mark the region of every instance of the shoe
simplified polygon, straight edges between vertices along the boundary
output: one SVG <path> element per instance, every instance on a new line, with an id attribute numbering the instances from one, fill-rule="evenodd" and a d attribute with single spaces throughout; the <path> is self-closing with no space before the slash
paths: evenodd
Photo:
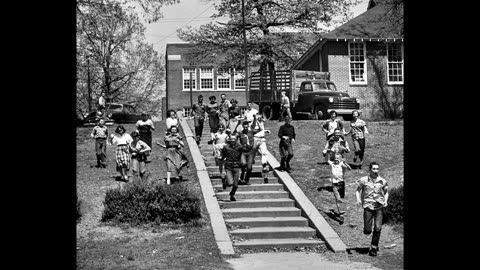
<path id="1" fill-rule="evenodd" d="M 283 167 L 278 167 L 274 169 L 277 169 L 275 170 L 281 171 L 285 171 L 285 168 Z"/>
<path id="2" fill-rule="evenodd" d="M 355 156 L 353 159 L 354 164 L 355 163 L 357 162 L 357 158 Z"/>
<path id="3" fill-rule="evenodd" d="M 206 143 L 209 144 L 213 144 L 213 140 L 210 140 Z"/>
<path id="4" fill-rule="evenodd" d="M 370 256 L 377 256 L 377 251 L 378 247 L 376 248 L 370 248 L 369 253 Z"/>
<path id="5" fill-rule="evenodd" d="M 291 172 L 291 168 L 285 168 L 285 171 L 289 173 Z"/>
<path id="6" fill-rule="evenodd" d="M 251 183 L 249 183 L 248 181 L 243 184 L 245 185 L 251 185 Z"/>
<path id="7" fill-rule="evenodd" d="M 236 201 L 235 197 L 234 196 L 230 196 L 230 201 Z"/>

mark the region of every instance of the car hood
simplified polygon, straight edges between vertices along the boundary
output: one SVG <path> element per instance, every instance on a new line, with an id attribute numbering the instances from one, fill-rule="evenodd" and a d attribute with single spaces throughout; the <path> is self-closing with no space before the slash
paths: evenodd
<path id="1" fill-rule="evenodd" d="M 306 94 L 318 96 L 336 97 L 350 97 L 347 92 L 334 91 L 324 90 L 326 91 L 321 91 L 309 92 L 305 93 L 305 92 L 302 94 Z"/>

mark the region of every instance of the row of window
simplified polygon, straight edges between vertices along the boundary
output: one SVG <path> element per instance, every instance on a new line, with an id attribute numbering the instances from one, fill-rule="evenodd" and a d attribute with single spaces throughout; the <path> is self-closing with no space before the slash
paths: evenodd
<path id="1" fill-rule="evenodd" d="M 189 67 L 185 67 L 182 74 L 183 90 L 189 90 L 191 86 L 193 90 L 197 90 L 197 72 L 198 70 L 200 76 L 199 81 L 200 87 L 198 90 L 245 90 L 245 81 L 244 74 L 243 70 L 227 69 L 216 69 L 216 82 L 214 85 L 214 68 L 210 67 L 203 67 L 199 68 Z"/>
<path id="2" fill-rule="evenodd" d="M 366 44 L 363 42 L 349 42 L 349 58 L 350 66 L 349 70 L 350 74 L 350 84 L 367 84 L 367 75 L 366 48 Z M 397 43 L 387 43 L 387 80 L 388 84 L 403 84 L 403 69 L 404 65 L 403 58 L 403 44 Z"/>

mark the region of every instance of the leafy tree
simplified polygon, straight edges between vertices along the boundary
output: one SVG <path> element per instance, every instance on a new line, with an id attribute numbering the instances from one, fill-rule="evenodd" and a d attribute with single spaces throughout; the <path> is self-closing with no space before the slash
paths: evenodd
<path id="1" fill-rule="evenodd" d="M 296 61 L 316 40 L 325 28 L 343 22 L 351 16 L 350 7 L 356 5 L 359 1 L 337 0 L 245 0 L 245 28 L 247 39 L 246 49 L 250 59 L 250 65 L 259 66 L 263 70 L 275 70 L 275 63 L 284 68 L 288 67 Z M 196 44 L 191 54 L 192 61 L 201 62 L 201 60 L 208 61 L 214 60 L 217 55 L 226 55 L 220 60 L 215 61 L 220 65 L 243 67 L 243 35 L 242 2 L 238 0 L 222 0 L 217 4 L 213 4 L 218 12 L 211 16 L 215 18 L 226 17 L 230 18 L 227 23 L 219 22 L 206 24 L 196 29 L 189 27 L 185 30 L 177 30 L 180 39 Z M 296 33 L 286 33 L 286 31 L 295 31 Z M 335 21 L 335 17 L 341 20 Z"/>
<path id="2" fill-rule="evenodd" d="M 77 106 L 83 110 L 92 109 L 91 98 L 105 92 L 108 101 L 115 101 L 132 103 L 141 109 L 150 111 L 157 110 L 160 104 L 161 86 L 164 70 L 157 52 L 153 49 L 152 45 L 146 43 L 144 34 L 145 28 L 138 16 L 134 6 L 128 4 L 129 1 L 101 0 L 77 2 Z"/>

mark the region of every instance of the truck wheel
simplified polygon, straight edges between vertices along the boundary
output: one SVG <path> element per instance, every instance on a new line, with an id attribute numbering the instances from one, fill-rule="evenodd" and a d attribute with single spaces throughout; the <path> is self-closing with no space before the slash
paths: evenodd
<path id="1" fill-rule="evenodd" d="M 317 106 L 314 110 L 314 114 L 313 118 L 317 120 L 322 120 L 326 119 L 327 115 L 326 111 L 323 107 Z"/>
<path id="2" fill-rule="evenodd" d="M 264 105 L 266 106 L 263 106 L 262 110 L 262 114 L 264 118 L 264 119 L 271 120 L 273 119 L 273 115 L 274 115 L 272 107 L 268 105 Z"/>

